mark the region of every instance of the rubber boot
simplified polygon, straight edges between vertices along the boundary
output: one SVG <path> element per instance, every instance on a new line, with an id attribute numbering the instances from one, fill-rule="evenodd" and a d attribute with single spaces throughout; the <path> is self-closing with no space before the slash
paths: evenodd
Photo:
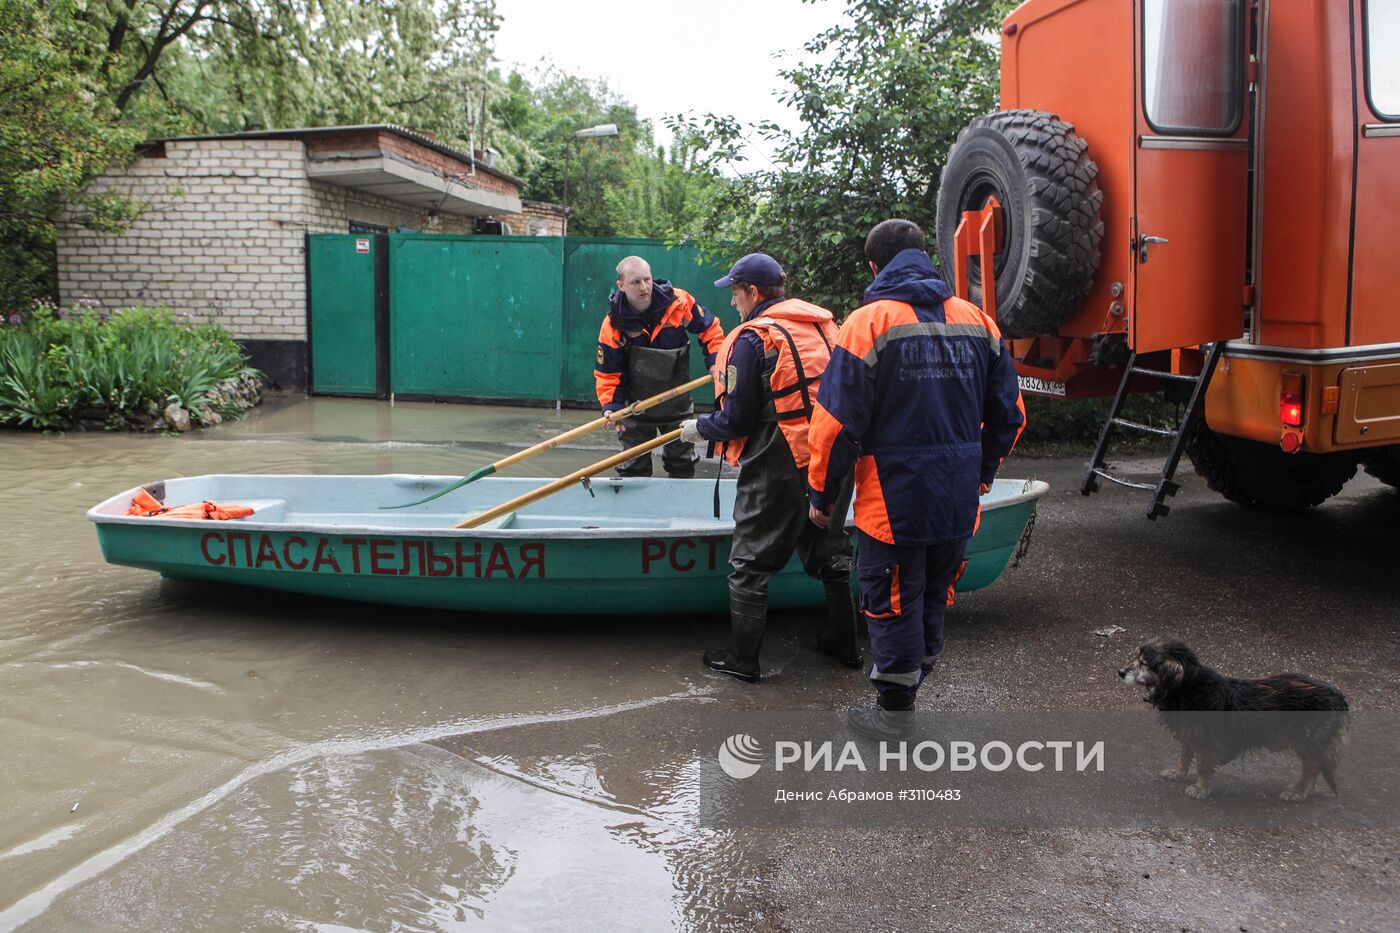
<path id="1" fill-rule="evenodd" d="M 869 739 L 887 741 L 900 741 L 908 739 L 913 734 L 914 694 L 911 690 L 906 697 L 902 695 L 888 696 L 882 694 L 876 708 L 847 707 L 847 723 L 851 731 Z"/>
<path id="2" fill-rule="evenodd" d="M 729 648 L 706 650 L 703 659 L 705 666 L 712 670 L 730 675 L 746 683 L 757 683 L 760 679 L 759 656 L 766 619 L 766 600 L 730 592 L 731 635 Z"/>
<path id="3" fill-rule="evenodd" d="M 865 663 L 857 640 L 856 613 L 849 585 L 829 582 L 825 584 L 827 621 L 826 629 L 817 636 L 817 648 L 848 668 L 861 669 Z"/>

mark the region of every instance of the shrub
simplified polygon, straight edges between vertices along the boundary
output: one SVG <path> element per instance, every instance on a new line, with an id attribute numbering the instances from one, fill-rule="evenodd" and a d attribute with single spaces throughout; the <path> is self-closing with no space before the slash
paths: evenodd
<path id="1" fill-rule="evenodd" d="M 110 426 L 149 422 L 171 402 L 195 413 L 205 406 L 225 417 L 237 413 L 215 390 L 220 383 L 248 372 L 242 347 L 219 325 L 193 322 L 164 308 L 130 308 L 109 314 L 90 306 L 66 310 L 38 301 L 27 315 L 11 313 L 0 327 L 0 423 L 36 428 L 60 428 L 101 417 Z"/>
<path id="2" fill-rule="evenodd" d="M 1092 451 L 1112 404 L 1112 397 L 1070 400 L 1024 395 L 1027 412 L 1027 427 L 1016 450 L 1025 456 L 1082 455 Z M 1173 430 L 1183 415 L 1182 407 L 1155 394 L 1142 394 L 1129 397 L 1122 416 L 1127 419 Z M 1111 450 L 1118 453 L 1164 449 L 1169 440 L 1159 436 L 1119 431 L 1113 435 Z"/>

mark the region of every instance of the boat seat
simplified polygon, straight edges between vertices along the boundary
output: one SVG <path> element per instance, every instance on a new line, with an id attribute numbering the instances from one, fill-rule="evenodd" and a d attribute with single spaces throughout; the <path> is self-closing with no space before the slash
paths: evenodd
<path id="1" fill-rule="evenodd" d="M 516 515 L 515 510 L 507 513 L 475 527 L 469 530 L 498 530 L 510 527 L 514 522 Z"/>
<path id="2" fill-rule="evenodd" d="M 254 509 L 253 515 L 247 518 L 251 521 L 257 521 L 276 522 L 285 520 L 287 513 L 287 504 L 285 499 L 246 499 L 237 498 L 229 500 L 230 504 L 244 505 Z"/>

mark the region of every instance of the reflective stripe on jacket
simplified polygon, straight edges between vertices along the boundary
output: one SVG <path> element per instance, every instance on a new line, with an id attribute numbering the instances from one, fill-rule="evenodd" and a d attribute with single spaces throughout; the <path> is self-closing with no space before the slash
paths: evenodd
<path id="1" fill-rule="evenodd" d="M 854 311 L 843 324 L 819 393 L 810 433 L 809 498 L 818 509 L 828 511 L 841 479 L 854 467 L 856 476 L 855 523 L 862 531 L 891 545 L 940 544 L 972 536 L 979 513 L 978 484 L 990 482 L 1024 427 L 1025 417 L 1011 353 L 1003 343 L 996 323 L 972 303 L 953 297 L 922 250 L 906 250 L 893 259 L 866 293 L 870 303 Z"/>
<path id="2" fill-rule="evenodd" d="M 610 308 L 600 327 L 594 374 L 596 396 L 604 411 L 622 409 L 627 403 L 647 397 L 634 390 L 631 365 L 639 359 L 657 355 L 635 352 L 642 350 L 662 351 L 675 360 L 688 357 L 691 333 L 696 335 L 706 352 L 706 367 L 712 366 L 724 335 L 721 323 L 687 292 L 663 280 L 653 283 L 653 302 L 647 312 L 634 311 L 623 294 L 616 292 L 610 296 Z M 689 371 L 678 366 L 682 377 L 659 391 L 684 383 Z"/>
<path id="3" fill-rule="evenodd" d="M 837 331 L 833 315 L 825 309 L 799 299 L 786 299 L 767 307 L 758 317 L 743 323 L 727 336 L 719 352 L 722 363 L 716 374 L 716 401 L 722 409 L 725 403 L 727 384 L 732 379 L 760 378 L 761 374 L 732 372 L 730 361 L 735 341 L 741 334 L 751 333 L 762 339 L 765 359 L 774 363 L 765 384 L 765 402 L 760 421 L 776 421 L 798 467 L 805 467 L 809 461 L 808 430 L 821 380 L 830 358 Z M 724 441 L 723 456 L 731 464 L 738 465 L 747 438 Z"/>

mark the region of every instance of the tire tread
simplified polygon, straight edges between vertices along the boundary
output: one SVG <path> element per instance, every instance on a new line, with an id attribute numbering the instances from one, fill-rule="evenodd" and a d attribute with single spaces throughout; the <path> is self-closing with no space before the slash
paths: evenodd
<path id="1" fill-rule="evenodd" d="M 1023 269 L 1004 268 L 999 279 L 998 321 L 1007 337 L 1026 337 L 1050 334 L 1079 310 L 1092 289 L 1098 267 L 1104 227 L 1100 218 L 1104 198 L 1097 184 L 1097 165 L 1088 156 L 1087 142 L 1075 134 L 1072 126 L 1050 113 L 1025 109 L 1002 111 L 973 119 L 960 133 L 943 170 L 944 181 L 958 159 L 960 148 L 971 135 L 989 132 L 1002 136 L 1025 171 L 1027 193 L 1030 203 L 1029 260 Z M 952 247 L 939 242 L 940 257 L 946 270 L 951 268 Z M 975 289 L 971 299 L 980 303 L 980 287 Z M 940 191 L 940 214 L 945 208 L 945 195 Z M 948 226 L 939 222 L 940 231 Z"/>

